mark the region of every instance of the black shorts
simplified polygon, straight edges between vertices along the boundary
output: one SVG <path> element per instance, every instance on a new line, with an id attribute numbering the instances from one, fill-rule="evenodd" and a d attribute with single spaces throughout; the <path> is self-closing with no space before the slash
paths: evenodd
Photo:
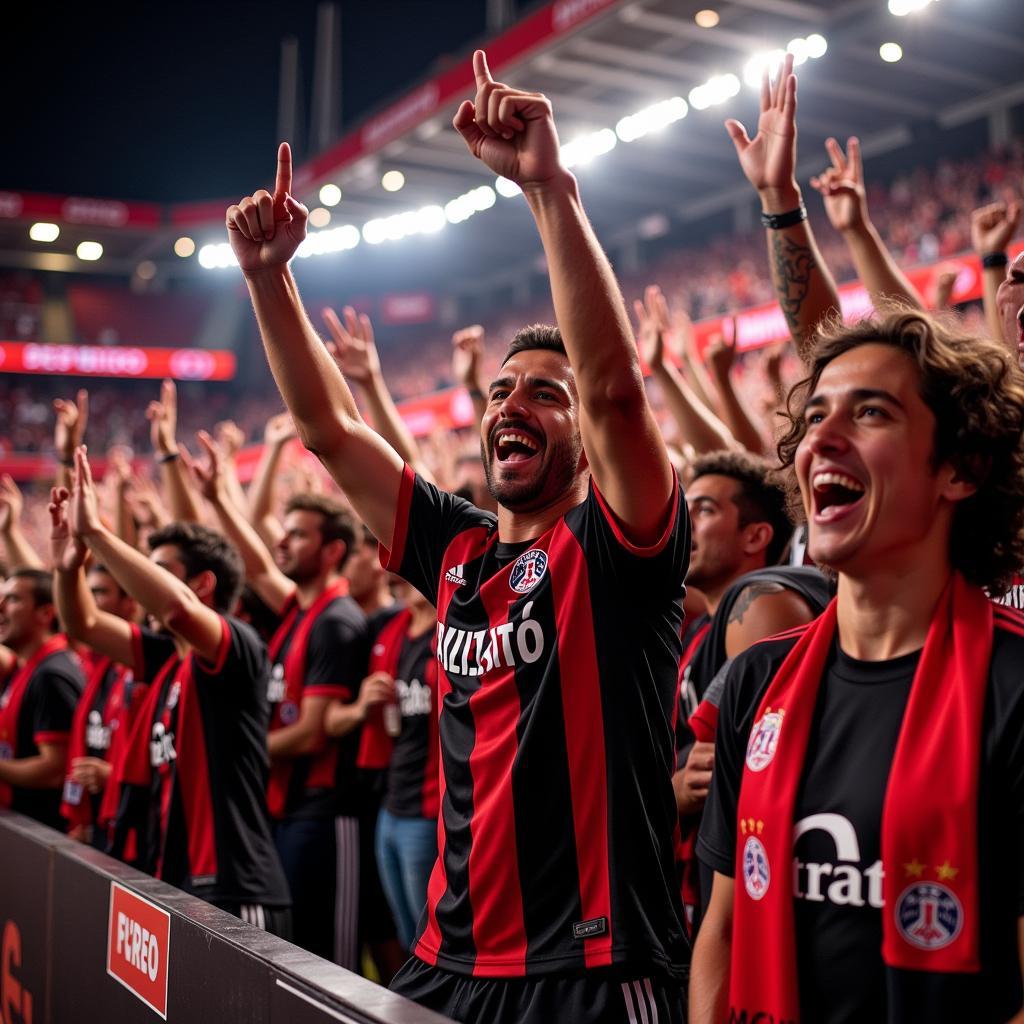
<path id="1" fill-rule="evenodd" d="M 686 1024 L 686 1001 L 682 983 L 661 977 L 638 977 L 636 973 L 613 968 L 594 969 L 569 975 L 557 974 L 528 979 L 486 979 L 453 973 L 412 958 L 396 976 L 389 987 L 396 993 L 463 1024 L 675 1024 Z"/>

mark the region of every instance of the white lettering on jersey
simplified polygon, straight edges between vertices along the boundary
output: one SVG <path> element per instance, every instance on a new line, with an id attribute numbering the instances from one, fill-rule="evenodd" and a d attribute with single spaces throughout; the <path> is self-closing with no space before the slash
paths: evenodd
<path id="1" fill-rule="evenodd" d="M 163 723 L 158 721 L 153 724 L 150 745 L 150 763 L 152 767 L 158 767 L 167 764 L 176 759 L 176 752 L 174 744 L 174 732 L 167 732 Z"/>
<path id="2" fill-rule="evenodd" d="M 814 902 L 830 902 L 836 905 L 862 907 L 866 904 L 874 908 L 882 908 L 884 904 L 882 890 L 884 874 L 880 858 L 862 872 L 859 867 L 860 849 L 856 832 L 851 822 L 843 816 L 835 813 L 819 813 L 802 819 L 794 825 L 793 839 L 794 845 L 800 836 L 812 831 L 824 831 L 830 835 L 834 844 L 838 863 L 826 862 L 821 863 L 803 862 L 794 856 L 793 869 L 794 897 Z M 865 887 L 868 896 L 865 902 Z"/>
<path id="3" fill-rule="evenodd" d="M 422 683 L 417 678 L 408 683 L 403 680 L 396 680 L 396 688 L 402 717 L 410 717 L 420 715 L 427 715 L 431 713 L 432 704 L 430 687 Z"/>
<path id="4" fill-rule="evenodd" d="M 86 747 L 97 750 L 106 750 L 110 747 L 111 729 L 103 725 L 101 712 L 92 709 L 88 715 L 86 729 Z"/>
<path id="5" fill-rule="evenodd" d="M 280 663 L 273 666 L 268 684 L 267 698 L 269 703 L 273 705 L 281 703 L 285 699 L 286 688 L 283 664 Z"/>
<path id="6" fill-rule="evenodd" d="M 547 645 L 542 625 L 531 616 L 533 601 L 525 604 L 520 622 L 506 622 L 488 630 L 468 631 L 438 623 L 437 658 L 446 672 L 467 676 L 477 676 L 498 668 L 513 668 L 520 664 L 532 664 L 541 658 Z"/>

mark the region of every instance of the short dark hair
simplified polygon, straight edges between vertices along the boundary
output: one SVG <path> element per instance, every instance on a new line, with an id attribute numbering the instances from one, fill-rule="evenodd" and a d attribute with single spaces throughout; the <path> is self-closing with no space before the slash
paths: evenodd
<path id="1" fill-rule="evenodd" d="M 502 360 L 502 366 L 513 356 L 520 352 L 537 349 L 556 352 L 562 355 L 568 356 L 558 326 L 543 324 L 534 324 L 522 328 L 514 335 Z"/>
<path id="2" fill-rule="evenodd" d="M 777 445 L 792 503 L 800 504 L 800 494 L 793 469 L 797 448 L 807 432 L 806 407 L 827 364 L 847 352 L 866 344 L 888 345 L 907 354 L 919 368 L 919 394 L 936 419 L 932 459 L 935 470 L 948 461 L 962 479 L 972 482 L 978 489 L 956 505 L 949 547 L 950 563 L 970 582 L 997 596 L 1006 592 L 1015 573 L 1024 565 L 1024 382 L 1003 347 L 929 314 L 896 306 L 849 326 L 834 318 L 820 329 L 810 359 L 810 374 L 792 389 L 787 400 L 788 430 Z"/>
<path id="3" fill-rule="evenodd" d="M 219 532 L 198 523 L 179 521 L 173 522 L 150 534 L 148 542 L 151 552 L 164 545 L 175 545 L 185 568 L 186 578 L 191 578 L 205 571 L 211 571 L 216 578 L 214 594 L 214 605 L 216 612 L 227 613 L 234 608 L 244 583 L 244 565 L 240 554 L 233 544 Z"/>
<path id="4" fill-rule="evenodd" d="M 328 496 L 306 492 L 302 492 L 292 496 L 287 503 L 285 510 L 286 514 L 295 511 L 305 511 L 319 514 L 322 518 L 320 530 L 324 545 L 336 540 L 341 540 L 345 546 L 345 554 L 342 560 L 351 552 L 356 542 L 356 522 L 343 505 Z"/>
<path id="5" fill-rule="evenodd" d="M 25 579 L 30 581 L 35 606 L 54 603 L 53 586 L 53 575 L 43 570 L 23 567 L 16 569 L 9 574 L 8 579 Z"/>
<path id="6" fill-rule="evenodd" d="M 790 541 L 793 527 L 786 510 L 786 493 L 776 472 L 768 461 L 744 451 L 736 450 L 721 450 L 707 453 L 694 460 L 691 482 L 703 476 L 713 475 L 727 477 L 737 482 L 739 489 L 733 500 L 739 512 L 739 523 L 741 527 L 757 522 L 767 522 L 772 528 L 772 538 L 766 548 L 766 565 L 777 564 Z"/>
<path id="7" fill-rule="evenodd" d="M 94 561 L 86 565 L 86 575 L 94 573 L 101 573 L 110 578 L 122 597 L 128 597 L 127 592 L 116 579 L 107 566 L 101 563 Z"/>

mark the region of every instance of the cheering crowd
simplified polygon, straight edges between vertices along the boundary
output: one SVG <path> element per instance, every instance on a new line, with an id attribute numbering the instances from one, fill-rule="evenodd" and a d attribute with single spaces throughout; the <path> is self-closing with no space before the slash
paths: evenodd
<path id="1" fill-rule="evenodd" d="M 23 528 L 24 502 L 13 479 L 0 484 L 0 535 L 8 571 L 0 599 L 0 801 L 354 971 L 367 966 L 397 991 L 460 1022 L 1002 1021 L 1024 1019 L 1024 859 L 1024 617 L 1019 612 L 1024 539 L 1024 256 L 1007 259 L 1020 211 L 1012 198 L 976 210 L 969 227 L 985 281 L 984 325 L 927 311 L 870 217 L 858 141 L 829 142 L 829 166 L 811 182 L 877 314 L 846 324 L 796 178 L 796 84 L 791 57 L 763 87 L 757 131 L 726 122 L 741 168 L 760 198 L 771 285 L 793 339 L 737 374 L 735 339 L 716 337 L 702 357 L 656 284 L 628 311 L 560 153 L 547 98 L 493 81 L 482 50 L 473 55 L 477 90 L 454 117 L 470 156 L 521 187 L 545 249 L 557 326 L 524 326 L 488 355 L 482 328 L 466 328 L 452 339 L 452 372 L 472 398 L 479 438 L 415 441 L 397 412 L 367 319 L 348 307 L 314 327 L 287 264 L 306 233 L 307 211 L 291 194 L 291 152 L 281 144 L 274 190 L 260 189 L 227 210 L 227 233 L 248 288 L 270 368 L 287 409 L 266 422 L 262 460 L 247 492 L 237 476 L 240 429 L 228 421 L 182 445 L 173 383 L 145 410 L 159 482 L 134 475 L 125 453 L 114 451 L 97 483 L 88 452 L 89 393 L 53 401 L 58 466 L 45 545 Z M 318 462 L 293 458 L 298 441 Z"/>

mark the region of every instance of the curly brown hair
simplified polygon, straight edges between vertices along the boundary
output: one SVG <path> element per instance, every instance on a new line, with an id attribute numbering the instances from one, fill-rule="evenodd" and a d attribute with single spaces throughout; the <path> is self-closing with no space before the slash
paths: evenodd
<path id="1" fill-rule="evenodd" d="M 809 375 L 790 390 L 785 407 L 789 428 L 777 445 L 792 510 L 803 509 L 794 469 L 796 451 L 806 432 L 805 410 L 825 367 L 840 355 L 865 344 L 886 344 L 905 352 L 916 363 L 920 374 L 919 394 L 936 419 L 932 467 L 950 463 L 962 479 L 975 483 L 976 492 L 959 503 L 954 516 L 950 544 L 950 562 L 969 581 L 998 596 L 1007 590 L 1014 575 L 1024 568 L 1024 378 L 1003 348 L 988 340 L 971 336 L 947 320 L 903 307 L 893 307 L 849 326 L 836 319 L 821 326 L 810 358 Z"/>

